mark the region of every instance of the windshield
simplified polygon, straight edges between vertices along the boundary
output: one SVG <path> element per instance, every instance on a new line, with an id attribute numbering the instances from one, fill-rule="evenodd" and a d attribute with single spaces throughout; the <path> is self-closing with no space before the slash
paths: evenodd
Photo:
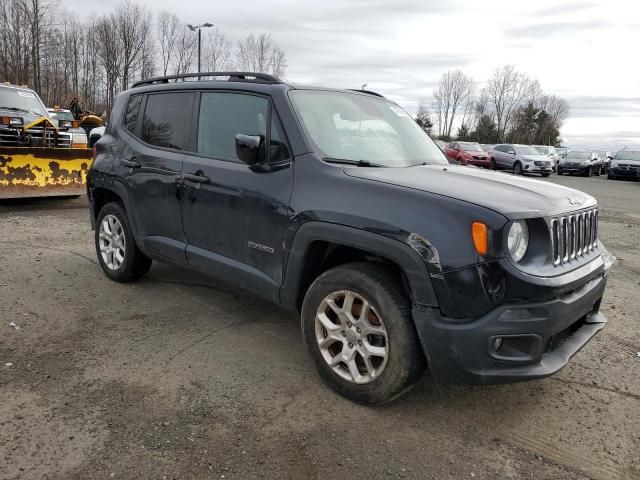
<path id="1" fill-rule="evenodd" d="M 478 143 L 468 142 L 460 142 L 459 144 L 463 151 L 481 151 L 482 149 Z"/>
<path id="2" fill-rule="evenodd" d="M 362 161 L 384 167 L 406 167 L 427 163 L 448 164 L 447 160 L 442 152 L 429 137 L 404 110 L 391 102 L 382 98 L 353 93 L 303 90 L 292 90 L 290 97 L 306 134 L 324 158 L 337 159 L 355 162 Z"/>
<path id="3" fill-rule="evenodd" d="M 28 112 L 43 116 L 47 116 L 47 111 L 42 103 L 35 93 L 31 91 L 12 88 L 0 88 L 0 108 L 15 109 L 18 111 Z"/>
<path id="4" fill-rule="evenodd" d="M 568 153 L 566 158 L 568 159 L 589 160 L 592 158 L 592 152 L 586 151 L 575 151 L 575 150 Z"/>
<path id="5" fill-rule="evenodd" d="M 622 150 L 624 151 L 619 151 L 615 154 L 614 159 L 617 160 L 629 160 L 640 161 L 640 151 L 636 150 Z"/>
<path id="6" fill-rule="evenodd" d="M 73 121 L 76 119 L 75 118 L 71 112 L 49 112 L 51 118 L 53 118 L 59 120 L 69 121 Z"/>
<path id="7" fill-rule="evenodd" d="M 522 145 L 514 145 L 514 150 L 515 148 L 516 153 L 523 155 L 540 155 L 540 153 L 534 148 L 530 146 Z"/>
<path id="8" fill-rule="evenodd" d="M 544 154 L 545 155 L 550 153 L 550 148 L 545 146 L 541 146 L 539 147 L 535 147 L 535 148 L 540 154 Z"/>

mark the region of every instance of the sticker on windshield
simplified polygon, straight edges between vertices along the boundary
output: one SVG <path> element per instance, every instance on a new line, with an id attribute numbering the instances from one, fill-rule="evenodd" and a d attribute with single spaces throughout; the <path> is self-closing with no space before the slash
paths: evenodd
<path id="1" fill-rule="evenodd" d="M 401 117 L 407 117 L 408 115 L 404 110 L 399 107 L 391 105 L 390 107 L 393 112 L 397 115 Z"/>
<path id="2" fill-rule="evenodd" d="M 35 94 L 28 92 L 19 91 L 17 92 L 19 96 L 27 98 L 35 98 Z"/>

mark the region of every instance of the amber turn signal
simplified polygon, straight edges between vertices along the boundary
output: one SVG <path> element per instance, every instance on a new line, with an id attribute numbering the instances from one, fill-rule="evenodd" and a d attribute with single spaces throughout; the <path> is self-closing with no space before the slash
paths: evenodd
<path id="1" fill-rule="evenodd" d="M 484 223 L 478 222 L 472 222 L 472 235 L 474 246 L 478 254 L 482 255 L 486 255 L 488 251 L 488 234 L 487 227 Z"/>

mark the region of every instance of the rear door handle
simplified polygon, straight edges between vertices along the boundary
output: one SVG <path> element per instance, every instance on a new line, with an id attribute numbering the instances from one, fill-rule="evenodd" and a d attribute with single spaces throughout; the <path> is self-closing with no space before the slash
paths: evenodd
<path id="1" fill-rule="evenodd" d="M 132 157 L 131 159 L 122 159 L 121 162 L 124 165 L 131 168 L 140 168 L 141 166 L 140 162 L 137 161 L 136 157 Z"/>
<path id="2" fill-rule="evenodd" d="M 184 175 L 184 179 L 187 180 L 199 183 L 208 183 L 210 180 L 203 172 L 199 171 L 193 174 L 189 173 L 185 173 Z"/>

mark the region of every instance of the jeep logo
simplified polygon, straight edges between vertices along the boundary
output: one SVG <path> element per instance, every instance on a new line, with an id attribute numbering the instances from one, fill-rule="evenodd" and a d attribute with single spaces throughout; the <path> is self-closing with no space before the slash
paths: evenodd
<path id="1" fill-rule="evenodd" d="M 582 202 L 579 198 L 571 197 L 566 197 L 568 198 L 568 202 L 572 205 L 578 206 L 582 204 Z"/>

